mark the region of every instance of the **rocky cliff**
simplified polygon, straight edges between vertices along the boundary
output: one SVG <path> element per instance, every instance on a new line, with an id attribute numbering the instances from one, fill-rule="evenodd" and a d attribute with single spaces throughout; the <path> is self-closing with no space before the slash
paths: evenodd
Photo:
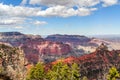
<path id="1" fill-rule="evenodd" d="M 66 63 L 70 63 L 75 62 L 79 64 L 81 72 L 81 76 L 86 76 L 90 79 L 88 80 L 94 80 L 92 79 L 97 80 L 106 80 L 106 73 L 108 73 L 108 69 L 109 71 L 110 67 L 115 66 L 120 72 L 120 51 L 118 50 L 109 51 L 107 47 L 103 44 L 99 46 L 95 52 L 81 56 L 82 57 L 69 57 L 63 60 L 62 61 Z M 54 64 L 60 60 L 58 60 L 52 63 L 53 64 Z"/>
<path id="2" fill-rule="evenodd" d="M 29 61 L 35 63 L 39 61 L 39 60 L 43 60 L 43 62 L 46 57 L 44 56 L 48 56 L 49 60 L 52 57 L 54 57 L 55 60 L 56 56 L 61 57 L 59 56 L 64 55 L 70 53 L 72 49 L 68 44 L 64 44 L 61 42 L 57 42 L 47 41 L 44 39 L 40 37 L 42 36 L 36 35 L 27 35 L 17 32 L 2 32 L 4 33 L 0 33 L 0 42 L 2 43 L 6 43 L 12 46 L 19 47 L 23 49 L 26 57 L 28 60 Z"/>
<path id="3" fill-rule="evenodd" d="M 0 80 L 2 79 L 3 80 L 25 80 L 26 70 L 25 66 L 23 65 L 27 64 L 27 60 L 25 59 L 23 51 L 20 49 L 15 47 L 11 47 L 3 44 L 0 44 Z"/>
<path id="4" fill-rule="evenodd" d="M 63 42 L 63 43 L 71 45 L 75 52 L 76 53 L 80 54 L 78 53 L 84 54 L 88 54 L 95 51 L 95 49 L 99 46 L 100 42 L 101 41 L 97 42 L 92 38 L 86 37 L 87 36 L 77 35 L 63 35 L 57 34 L 55 35 L 50 35 L 45 38 L 47 40 L 52 41 Z"/>
<path id="5" fill-rule="evenodd" d="M 60 42 L 69 43 L 75 45 L 80 45 L 81 43 L 81 45 L 90 41 L 91 41 L 91 39 L 85 36 L 75 35 L 64 35 L 57 34 L 53 35 L 50 35 L 45 38 L 47 40 Z"/>
<path id="6" fill-rule="evenodd" d="M 59 58 L 60 56 L 69 54 L 71 51 L 72 50 L 70 46 L 69 45 L 58 42 L 44 41 L 39 41 L 38 39 L 30 40 L 31 39 L 28 40 L 23 44 L 20 46 L 24 51 L 28 60 L 31 62 L 31 61 L 35 63 L 39 61 L 40 60 L 44 61 L 46 58 L 49 62 L 51 59 L 55 59 L 57 55 Z M 50 59 L 47 59 L 48 58 Z"/>

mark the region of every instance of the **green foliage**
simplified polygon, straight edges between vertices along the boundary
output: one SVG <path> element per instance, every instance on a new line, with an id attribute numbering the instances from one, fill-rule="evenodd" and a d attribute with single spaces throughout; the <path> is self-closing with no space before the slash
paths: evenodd
<path id="1" fill-rule="evenodd" d="M 120 77 L 119 73 L 115 67 L 113 67 L 109 70 L 109 74 L 107 76 L 107 80 L 116 80 L 116 78 Z"/>
<path id="2" fill-rule="evenodd" d="M 48 79 L 51 80 L 67 80 L 69 75 L 67 74 L 71 71 L 70 70 L 67 64 L 62 64 L 62 62 L 60 62 L 52 66 L 52 69 L 48 72 L 47 76 L 48 74 Z"/>
<path id="3" fill-rule="evenodd" d="M 0 67 L 0 75 L 4 70 L 4 68 L 2 67 Z"/>
<path id="4" fill-rule="evenodd" d="M 48 75 L 48 80 L 80 80 L 79 76 L 80 76 L 79 70 L 79 66 L 75 63 L 71 64 L 73 65 L 64 64 L 61 62 L 58 63 L 52 66 L 52 69 L 49 71 L 48 72 L 47 77 Z"/>
<path id="5" fill-rule="evenodd" d="M 73 63 L 71 67 L 72 76 L 72 80 L 78 80 L 80 76 L 80 71 L 79 73 L 80 70 L 78 65 L 79 64 Z"/>
<path id="6" fill-rule="evenodd" d="M 87 80 L 89 79 L 85 76 L 81 79 L 83 80 Z"/>
<path id="7" fill-rule="evenodd" d="M 64 64 L 61 62 L 58 63 L 53 65 L 51 69 L 46 72 L 44 70 L 44 65 L 40 63 L 37 64 L 33 67 L 31 69 L 28 75 L 26 80 L 80 80 L 80 76 L 79 67 L 76 63 L 74 63 L 70 65 L 71 64 L 67 65 L 69 64 Z"/>
<path id="8" fill-rule="evenodd" d="M 31 69 L 27 77 L 27 80 L 44 80 L 45 74 L 44 67 L 42 63 L 39 63 L 37 64 L 33 67 Z"/>

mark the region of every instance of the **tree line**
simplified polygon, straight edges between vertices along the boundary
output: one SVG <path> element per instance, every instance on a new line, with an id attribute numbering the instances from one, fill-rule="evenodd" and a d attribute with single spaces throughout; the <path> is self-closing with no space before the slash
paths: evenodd
<path id="1" fill-rule="evenodd" d="M 30 69 L 29 73 L 27 75 L 26 80 L 90 80 L 85 76 L 81 78 L 79 65 L 77 63 L 67 64 L 60 62 L 57 63 L 53 65 L 52 66 L 50 69 L 46 71 L 45 69 L 45 65 L 42 63 L 38 63 Z M 111 67 L 113 68 L 110 68 L 106 77 L 106 80 L 117 80 L 117 78 L 120 78 L 120 75 L 118 71 L 115 67 Z"/>

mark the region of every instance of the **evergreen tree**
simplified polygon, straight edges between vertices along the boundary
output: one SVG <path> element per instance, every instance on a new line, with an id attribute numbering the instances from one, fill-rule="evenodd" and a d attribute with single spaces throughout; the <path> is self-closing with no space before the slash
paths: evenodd
<path id="1" fill-rule="evenodd" d="M 45 74 L 44 67 L 42 63 L 38 63 L 33 67 L 32 67 L 27 77 L 27 80 L 44 80 L 45 78 Z"/>
<path id="2" fill-rule="evenodd" d="M 48 75 L 48 80 L 80 80 L 79 66 L 75 63 L 71 64 L 73 65 L 64 64 L 61 62 L 58 63 L 52 66 L 52 69 L 49 71 L 48 72 L 47 77 Z"/>
<path id="3" fill-rule="evenodd" d="M 43 64 L 39 63 L 37 64 L 33 67 L 31 69 L 28 75 L 26 80 L 80 80 L 80 76 L 79 67 L 76 63 L 70 64 L 65 64 L 61 62 L 58 63 L 53 65 L 52 64 L 52 68 L 46 72 L 45 72 Z"/>
<path id="4" fill-rule="evenodd" d="M 108 75 L 107 76 L 107 80 L 116 80 L 116 78 L 120 77 L 119 73 L 115 67 L 112 67 L 109 71 Z"/>
<path id="5" fill-rule="evenodd" d="M 85 76 L 81 79 L 83 80 L 87 80 L 89 79 Z"/>
<path id="6" fill-rule="evenodd" d="M 65 79 L 66 77 L 65 77 L 66 74 L 65 73 L 66 73 L 66 70 L 68 70 L 70 68 L 67 65 L 65 65 L 62 62 L 59 62 L 59 63 L 55 64 L 52 66 L 52 69 L 50 71 L 48 71 L 48 78 L 49 80 L 61 80 L 64 79 L 64 80 L 67 80 Z M 67 69 L 65 70 L 65 69 Z M 65 71 L 64 70 L 65 70 Z"/>
<path id="7" fill-rule="evenodd" d="M 79 80 L 80 78 L 80 71 L 79 67 L 77 63 L 73 63 L 71 66 L 71 80 Z"/>

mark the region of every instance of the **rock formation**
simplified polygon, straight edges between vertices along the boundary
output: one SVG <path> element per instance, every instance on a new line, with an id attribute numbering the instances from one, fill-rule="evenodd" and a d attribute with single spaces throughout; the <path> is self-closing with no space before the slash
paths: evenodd
<path id="1" fill-rule="evenodd" d="M 105 77 L 106 79 L 106 74 L 111 67 L 114 66 L 120 71 L 120 51 L 118 50 L 109 51 L 105 45 L 103 44 L 99 46 L 95 52 L 88 54 L 78 57 L 69 57 L 63 60 L 62 61 L 62 62 L 69 63 L 75 62 L 79 64 L 80 68 L 81 76 L 86 76 L 90 79 L 88 80 L 94 80 L 92 79 L 98 80 L 98 79 L 102 80 L 106 80 Z M 54 64 L 60 60 L 58 60 L 54 62 L 51 63 Z"/>
<path id="2" fill-rule="evenodd" d="M 6 43 L 12 46 L 19 47 L 23 49 L 26 57 L 28 60 L 29 61 L 35 63 L 36 63 L 42 58 L 43 62 L 44 61 L 44 57 L 42 56 L 46 56 L 46 54 L 49 58 L 50 60 L 50 57 L 48 56 L 54 55 L 51 57 L 57 58 L 54 56 L 59 56 L 59 57 L 64 54 L 64 55 L 70 53 L 72 50 L 71 46 L 67 45 L 69 44 L 64 44 L 61 42 L 57 42 L 47 41 L 44 39 L 40 37 L 42 36 L 36 35 L 27 35 L 17 32 L 2 32 L 4 33 L 0 33 L 0 42 L 2 43 Z"/>
<path id="3" fill-rule="evenodd" d="M 81 43 L 81 45 L 90 41 L 91 41 L 91 39 L 85 36 L 75 35 L 63 35 L 58 34 L 54 35 L 50 35 L 44 39 L 51 41 L 55 41 L 59 42 L 68 43 L 75 45 L 80 45 Z"/>
<path id="4" fill-rule="evenodd" d="M 0 44 L 0 78 L 2 78 L 4 80 L 25 80 L 26 70 L 25 66 L 23 65 L 27 64 L 27 60 L 25 59 L 23 51 L 20 49 L 15 47 L 11 47 L 3 44 Z"/>

